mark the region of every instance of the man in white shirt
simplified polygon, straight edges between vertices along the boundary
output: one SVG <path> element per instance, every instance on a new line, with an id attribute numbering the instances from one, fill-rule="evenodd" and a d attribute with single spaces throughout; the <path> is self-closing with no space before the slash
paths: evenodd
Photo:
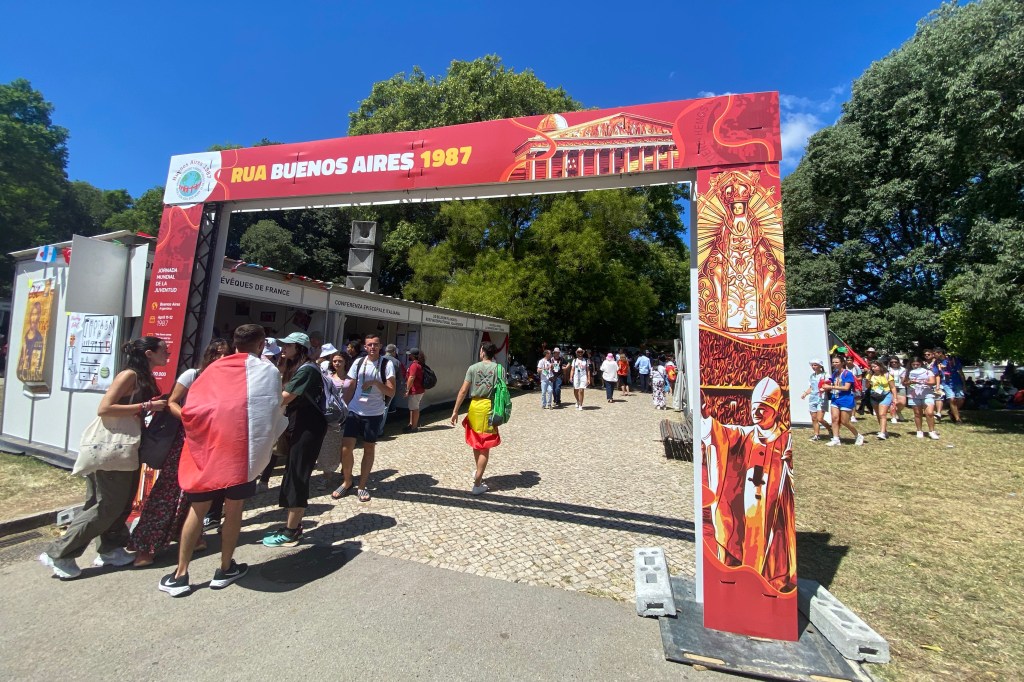
<path id="1" fill-rule="evenodd" d="M 364 345 L 367 355 L 355 360 L 349 368 L 348 378 L 353 379 L 345 389 L 343 397 L 350 410 L 349 415 L 345 422 L 342 445 L 342 462 L 343 482 L 338 491 L 341 497 L 353 487 L 354 450 L 357 438 L 363 438 L 363 454 L 357 495 L 361 502 L 369 502 L 370 496 L 366 488 L 375 457 L 375 447 L 387 410 L 385 399 L 395 396 L 396 380 L 393 364 L 381 357 L 381 339 L 376 333 L 365 336 Z"/>

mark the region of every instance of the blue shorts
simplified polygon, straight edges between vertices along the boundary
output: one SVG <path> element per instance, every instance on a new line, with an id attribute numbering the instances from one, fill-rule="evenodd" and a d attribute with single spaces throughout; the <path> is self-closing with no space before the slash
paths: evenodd
<path id="1" fill-rule="evenodd" d="M 907 403 L 910 407 L 934 405 L 935 399 L 933 395 L 927 395 L 922 398 L 917 398 L 915 401 L 915 398 L 911 396 L 908 396 Z"/>
<path id="2" fill-rule="evenodd" d="M 344 425 L 343 438 L 362 439 L 364 443 L 375 443 L 378 439 L 378 435 L 381 425 L 381 421 L 385 418 L 385 414 L 373 416 L 363 416 L 351 411 L 345 421 Z"/>
<path id="3" fill-rule="evenodd" d="M 820 396 L 818 397 L 809 397 L 808 400 L 809 410 L 811 413 L 820 412 L 823 410 L 823 401 Z"/>
<path id="4" fill-rule="evenodd" d="M 852 411 L 855 406 L 855 398 L 852 392 L 837 397 L 832 400 L 832 407 L 844 411 Z"/>
<path id="5" fill-rule="evenodd" d="M 960 399 L 964 398 L 964 391 L 960 389 L 954 389 L 953 385 L 948 383 L 942 383 L 942 389 L 944 393 L 944 399 L 949 399 L 956 398 Z"/>

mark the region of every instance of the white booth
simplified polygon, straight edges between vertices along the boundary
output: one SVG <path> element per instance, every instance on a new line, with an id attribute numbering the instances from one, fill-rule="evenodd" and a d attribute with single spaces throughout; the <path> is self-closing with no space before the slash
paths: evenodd
<path id="1" fill-rule="evenodd" d="M 827 320 L 828 309 L 787 309 L 789 386 L 783 388 L 789 391 L 793 425 L 811 425 L 808 400 L 801 395 L 807 386 L 811 370 L 809 364 L 810 359 L 822 359 L 828 372 L 829 363 L 828 352 L 829 348 Z M 680 326 L 681 353 L 677 353 L 677 357 L 689 358 L 692 345 L 690 313 L 677 315 Z M 686 401 L 691 405 L 697 405 L 700 400 L 694 398 L 699 392 L 694 382 L 699 382 L 698 373 L 692 372 L 686 367 L 685 375 L 690 386 Z"/>
<path id="2" fill-rule="evenodd" d="M 121 367 L 120 345 L 140 334 L 144 292 L 152 263 L 151 240 L 125 231 L 55 245 L 44 252 L 34 248 L 12 253 L 16 263 L 0 442 L 7 450 L 29 451 L 57 465 L 72 466 L 82 432 L 95 416 L 104 391 Z M 509 323 L 505 320 L 423 304 L 298 278 L 225 260 L 216 296 L 206 303 L 213 308 L 213 333 L 229 339 L 234 328 L 245 323 L 261 324 L 269 336 L 282 337 L 293 331 L 322 331 L 325 340 L 341 348 L 348 339 L 375 331 L 385 344 L 394 342 L 404 365 L 406 349 L 420 348 L 439 382 L 423 396 L 423 408 L 454 401 L 469 365 L 478 360 L 479 344 L 489 340 L 501 349 L 497 360 L 507 365 Z M 406 403 L 400 391 L 394 405 L 403 409 Z"/>

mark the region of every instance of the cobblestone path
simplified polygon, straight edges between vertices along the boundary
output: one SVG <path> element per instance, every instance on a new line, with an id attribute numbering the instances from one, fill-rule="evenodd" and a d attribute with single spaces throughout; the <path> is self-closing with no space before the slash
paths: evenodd
<path id="1" fill-rule="evenodd" d="M 469 495 L 473 474 L 473 458 L 461 428 L 447 425 L 448 408 L 426 413 L 418 434 L 401 434 L 402 418 L 388 425 L 387 437 L 378 444 L 370 502 L 360 504 L 354 495 L 332 501 L 325 477 L 316 473 L 306 518 L 305 542 L 328 543 L 359 542 L 365 551 L 503 580 L 564 588 L 622 600 L 633 599 L 632 553 L 636 546 L 663 546 L 674 574 L 693 573 L 692 465 L 664 458 L 657 423 L 664 418 L 678 418 L 675 412 L 654 410 L 648 395 L 635 395 L 607 404 L 603 391 L 588 391 L 585 410 L 575 410 L 571 390 L 563 390 L 564 408 L 541 411 L 538 391 L 514 395 L 512 421 L 502 429 L 503 444 L 493 450 L 485 479 L 491 491 L 479 497 Z M 278 477 L 274 477 L 270 491 L 250 500 L 242 541 L 259 541 L 265 528 L 282 524 L 283 512 L 276 507 Z M 320 463 L 337 466 L 340 436 L 335 429 L 326 439 Z M 355 455 L 357 472 L 361 449 Z"/>

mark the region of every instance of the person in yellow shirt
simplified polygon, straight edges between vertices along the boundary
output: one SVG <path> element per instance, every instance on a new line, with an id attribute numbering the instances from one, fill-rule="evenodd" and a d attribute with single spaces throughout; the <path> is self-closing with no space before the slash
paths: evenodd
<path id="1" fill-rule="evenodd" d="M 868 378 L 866 389 L 870 391 L 870 399 L 879 424 L 878 439 L 887 440 L 888 413 L 896 392 L 896 388 L 891 375 L 887 371 L 883 362 L 879 359 L 873 359 L 870 364 L 870 374 Z"/>

